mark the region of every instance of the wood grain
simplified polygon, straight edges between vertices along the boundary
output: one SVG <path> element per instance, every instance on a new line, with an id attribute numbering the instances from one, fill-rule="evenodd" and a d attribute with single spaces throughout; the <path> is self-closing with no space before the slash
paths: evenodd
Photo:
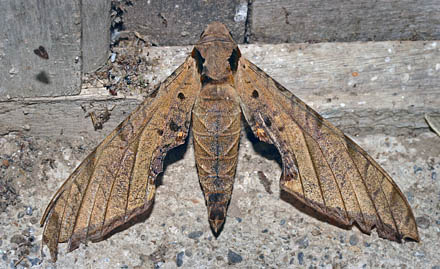
<path id="1" fill-rule="evenodd" d="M 440 64 L 439 42 L 388 42 L 305 44 L 253 45 L 241 46 L 242 53 L 249 59 L 336 125 L 349 134 L 368 133 L 405 134 L 419 130 L 427 130 L 428 126 L 424 118 L 424 113 L 437 111 L 440 106 L 440 92 L 437 87 L 440 83 Z M 65 137 L 92 134 L 94 130 L 89 118 L 85 118 L 81 105 L 90 103 L 116 105 L 109 120 L 101 133 L 108 133 L 139 103 L 142 97 L 130 97 L 124 98 L 98 94 L 100 90 L 96 89 L 78 96 L 51 98 L 30 98 L 19 100 L 4 101 L 0 103 L 0 135 L 13 131 L 24 131 L 24 126 L 29 125 L 31 134 L 38 136 L 58 136 L 62 129 Z M 160 48 L 149 48 L 143 52 L 149 54 L 149 59 L 156 61 L 147 77 L 154 84 L 164 79 L 181 63 L 190 51 L 190 47 L 164 47 Z"/>
<path id="2" fill-rule="evenodd" d="M 329 1 L 281 0 L 254 0 L 252 6 L 251 42 L 281 43 L 286 42 L 298 42 L 359 41 L 414 40 L 433 40 L 440 39 L 440 3 L 435 0 L 412 1 L 408 0 L 390 0 L 371 1 L 367 0 L 353 1 L 341 1 L 333 0 Z"/>

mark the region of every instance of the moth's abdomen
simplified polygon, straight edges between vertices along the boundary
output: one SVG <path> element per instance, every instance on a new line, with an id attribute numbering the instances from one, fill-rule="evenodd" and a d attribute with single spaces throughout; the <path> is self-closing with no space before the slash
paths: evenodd
<path id="1" fill-rule="evenodd" d="M 240 130 L 241 112 L 238 101 L 235 95 L 235 91 L 231 86 L 222 84 L 218 85 L 205 85 L 196 101 L 192 116 L 195 156 L 199 178 L 205 197 L 208 209 L 209 221 L 215 233 L 220 229 L 226 216 L 227 208 L 232 192 L 238 156 L 238 150 L 240 135 Z"/>

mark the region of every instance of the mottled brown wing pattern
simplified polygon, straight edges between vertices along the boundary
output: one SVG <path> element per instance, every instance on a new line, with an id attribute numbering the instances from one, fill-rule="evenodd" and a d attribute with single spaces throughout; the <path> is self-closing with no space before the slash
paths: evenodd
<path id="1" fill-rule="evenodd" d="M 42 218 L 41 225 L 46 224 L 43 235 L 43 243 L 49 246 L 52 258 L 56 260 L 58 249 L 58 243 L 68 242 L 69 252 L 78 247 L 80 243 L 88 240 L 97 241 L 102 239 L 113 230 L 127 222 L 134 217 L 147 211 L 152 206 L 155 190 L 155 179 L 162 170 L 163 160 L 167 152 L 172 148 L 184 143 L 190 124 L 192 107 L 200 89 L 200 81 L 197 75 L 195 61 L 189 56 L 184 63 L 169 77 L 134 111 L 108 136 L 101 143 L 75 170 L 53 197 Z"/>
<path id="2" fill-rule="evenodd" d="M 236 88 L 240 97 L 242 110 L 255 135 L 261 140 L 275 145 L 280 152 L 283 164 L 281 180 L 281 188 L 303 203 L 343 225 L 352 225 L 355 221 L 362 231 L 369 234 L 375 226 L 380 237 L 398 241 L 404 238 L 419 239 L 416 223 L 410 207 L 405 197 L 391 178 L 369 155 L 339 130 L 257 67 L 242 57 L 237 71 Z"/>

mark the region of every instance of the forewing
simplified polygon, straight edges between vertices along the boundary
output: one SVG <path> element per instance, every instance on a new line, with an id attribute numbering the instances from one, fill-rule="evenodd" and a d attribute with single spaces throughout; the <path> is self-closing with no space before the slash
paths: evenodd
<path id="1" fill-rule="evenodd" d="M 392 179 L 369 155 L 339 130 L 257 67 L 242 57 L 236 75 L 236 87 L 240 97 L 242 110 L 255 135 L 261 140 L 275 145 L 280 152 L 283 164 L 280 187 L 305 204 L 343 225 L 352 225 L 355 221 L 363 232 L 370 233 L 372 228 L 376 227 L 379 236 L 392 240 L 399 241 L 403 238 L 419 239 L 416 223 L 410 207 L 405 197 Z"/>
<path id="2" fill-rule="evenodd" d="M 184 143 L 190 125 L 191 111 L 196 97 L 200 88 L 200 81 L 197 76 L 195 61 L 189 56 L 184 63 L 169 77 L 134 111 L 108 136 L 101 143 L 75 170 L 56 193 L 46 209 L 41 221 L 41 225 L 45 224 L 43 236 L 43 241 L 50 249 L 52 258 L 56 260 L 58 243 L 69 242 L 69 252 L 78 247 L 80 242 L 84 242 L 88 240 L 97 241 L 102 239 L 113 230 L 148 210 L 152 204 L 155 190 L 155 179 L 162 170 L 163 160 L 167 152 L 172 148 Z"/>

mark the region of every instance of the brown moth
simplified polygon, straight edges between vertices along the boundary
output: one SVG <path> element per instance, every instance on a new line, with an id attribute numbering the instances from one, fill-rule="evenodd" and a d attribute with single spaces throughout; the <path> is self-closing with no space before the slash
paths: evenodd
<path id="1" fill-rule="evenodd" d="M 281 189 L 291 194 L 294 198 L 339 224 L 349 226 L 356 223 L 363 232 L 368 233 L 375 227 L 380 237 L 400 242 L 403 237 L 420 241 L 415 220 L 407 200 L 390 176 L 362 149 L 339 130 L 257 67 L 242 56 L 237 45 L 224 25 L 216 22 L 209 25 L 201 35 L 190 56 L 134 111 L 78 166 L 52 198 L 41 220 L 41 225 L 45 225 L 42 242 L 49 247 L 52 258 L 56 260 L 59 243 L 68 242 L 68 251 L 76 249 L 81 242 L 103 240 L 118 228 L 125 226 L 136 217 L 148 211 L 153 203 L 156 177 L 162 172 L 164 158 L 169 150 L 184 143 L 191 125 L 198 174 L 207 205 L 209 222 L 214 234 L 218 236 L 225 220 L 229 201 L 231 197 L 237 164 L 242 112 L 253 133 L 262 141 L 275 145 L 281 155 L 282 163 Z"/>

